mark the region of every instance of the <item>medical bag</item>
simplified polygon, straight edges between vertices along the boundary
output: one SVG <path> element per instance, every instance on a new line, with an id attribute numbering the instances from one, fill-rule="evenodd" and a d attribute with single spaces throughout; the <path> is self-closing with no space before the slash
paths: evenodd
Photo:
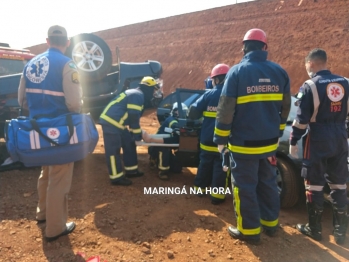
<path id="1" fill-rule="evenodd" d="M 34 118 L 20 117 L 6 122 L 5 129 L 5 136 L 7 149 L 11 157 L 14 162 L 19 161 L 28 167 L 33 166 L 59 165 L 68 163 L 78 161 L 86 157 L 90 153 L 92 153 L 98 141 L 99 136 L 93 120 L 90 115 L 74 113 L 70 113 L 53 118 L 44 117 Z"/>

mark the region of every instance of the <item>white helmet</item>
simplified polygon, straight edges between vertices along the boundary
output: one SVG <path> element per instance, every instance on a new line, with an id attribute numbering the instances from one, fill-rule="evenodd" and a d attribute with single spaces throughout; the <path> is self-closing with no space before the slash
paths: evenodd
<path id="1" fill-rule="evenodd" d="M 179 103 L 175 102 L 172 107 L 172 109 L 171 113 L 173 117 L 177 117 L 179 116 L 178 111 L 178 104 Z M 185 105 L 187 104 L 181 103 L 182 109 L 183 111 L 185 116 L 187 116 L 188 111 L 188 107 Z"/>

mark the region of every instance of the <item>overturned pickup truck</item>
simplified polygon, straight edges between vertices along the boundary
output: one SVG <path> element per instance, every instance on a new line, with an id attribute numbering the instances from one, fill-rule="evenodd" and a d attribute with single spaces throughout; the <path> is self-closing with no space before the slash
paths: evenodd
<path id="1" fill-rule="evenodd" d="M 178 103 L 179 116 L 180 136 L 178 147 L 176 155 L 184 167 L 198 167 L 199 161 L 199 137 L 201 125 L 200 119 L 194 121 L 187 119 L 182 107 L 182 102 L 189 108 L 206 90 L 197 90 L 178 88 L 177 90 L 163 99 L 157 109 L 157 117 L 160 124 L 169 116 L 173 104 Z M 302 143 L 298 143 L 299 149 L 299 159 L 294 159 L 289 154 L 289 139 L 293 121 L 297 113 L 296 98 L 292 97 L 291 109 L 286 124 L 284 134 L 280 139 L 280 143 L 277 152 L 277 183 L 282 207 L 293 207 L 304 195 L 304 187 L 300 172 L 302 164 Z M 325 186 L 325 200 L 330 202 L 329 192 L 329 188 Z M 346 184 L 349 189 L 349 176 Z"/>
<path id="2" fill-rule="evenodd" d="M 128 88 L 136 88 L 144 76 L 151 76 L 162 86 L 162 81 L 160 78 L 162 73 L 162 66 L 160 62 L 149 60 L 142 63 L 132 63 L 120 62 L 119 50 L 116 46 L 116 59 L 117 63 L 112 64 L 112 52 L 104 40 L 93 34 L 79 34 L 70 39 L 71 43 L 65 54 L 73 60 L 77 65 L 80 77 L 80 81 L 83 91 L 83 112 L 90 113 L 96 121 L 105 107 L 116 95 Z M 0 76 L 0 104 L 1 108 L 0 119 L 0 138 L 4 138 L 4 127 L 6 120 L 12 119 L 22 115 L 27 115 L 20 108 L 17 101 L 17 93 L 20 80 L 22 73 L 6 75 Z M 163 99 L 162 87 L 156 92 L 151 102 L 145 103 L 145 108 L 156 107 Z M 0 165 L 7 158 L 6 149 L 0 148 Z M 1 166 L 0 171 L 12 169 L 10 166 L 7 167 Z M 23 70 L 24 63 L 19 71 Z"/>

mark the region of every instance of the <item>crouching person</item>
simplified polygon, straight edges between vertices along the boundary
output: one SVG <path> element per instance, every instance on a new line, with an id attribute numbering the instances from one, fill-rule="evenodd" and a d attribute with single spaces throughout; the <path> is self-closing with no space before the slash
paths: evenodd
<path id="1" fill-rule="evenodd" d="M 159 170 L 158 177 L 163 180 L 169 180 L 169 172 L 180 173 L 182 168 L 180 164 L 177 160 L 172 147 L 158 147 L 149 147 L 148 152 L 150 156 L 150 167 L 153 169 L 157 167 Z M 178 128 L 178 118 L 179 116 L 177 103 L 174 103 L 171 114 L 163 123 L 158 130 L 157 134 L 170 134 L 165 129 L 167 128 L 174 129 Z M 179 144 L 179 136 L 175 134 L 171 133 L 171 137 L 165 138 L 153 138 L 145 132 L 143 134 L 143 138 L 145 142 L 150 143 Z M 187 110 L 186 104 L 182 104 L 182 108 L 186 116 Z"/>
<path id="2" fill-rule="evenodd" d="M 112 185 L 118 185 L 127 186 L 132 184 L 132 181 L 127 178 L 130 178 L 144 176 L 144 173 L 139 171 L 135 141 L 140 141 L 142 138 L 142 131 L 140 128 L 140 118 L 142 114 L 145 100 L 152 100 L 154 91 L 159 88 L 154 78 L 150 77 L 144 77 L 140 83 L 138 88 L 133 89 L 129 89 L 121 93 L 112 100 L 106 107 L 100 117 L 100 123 L 102 126 L 103 131 L 105 152 L 109 175 L 110 180 Z M 122 164 L 120 153 L 121 147 L 123 150 L 123 160 L 125 172 L 124 174 Z"/>

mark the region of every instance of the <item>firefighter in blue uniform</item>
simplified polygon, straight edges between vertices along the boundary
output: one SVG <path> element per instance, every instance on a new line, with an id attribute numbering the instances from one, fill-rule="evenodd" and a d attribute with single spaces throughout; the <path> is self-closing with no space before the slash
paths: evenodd
<path id="1" fill-rule="evenodd" d="M 170 147 L 149 147 L 148 152 L 150 155 L 150 166 L 153 170 L 157 165 L 159 171 L 158 175 L 160 179 L 165 180 L 169 179 L 168 175 L 171 170 L 178 172 L 182 168 L 178 168 L 179 163 L 175 163 L 174 159 L 175 155 L 172 152 L 173 149 Z M 167 117 L 158 130 L 157 134 L 170 134 L 164 130 L 167 128 L 174 129 L 179 127 L 178 123 L 178 119 L 179 115 L 177 101 L 173 106 L 171 111 L 171 115 Z M 171 134 L 171 137 L 166 138 L 158 140 L 150 140 L 155 143 L 178 144 L 179 142 L 179 136 L 177 135 Z M 187 110 L 186 105 L 182 103 L 182 108 L 186 116 Z M 177 166 L 173 166 L 174 163 Z"/>
<path id="2" fill-rule="evenodd" d="M 196 189 L 200 188 L 203 193 L 206 188 L 210 186 L 213 188 L 227 188 L 227 172 L 222 171 L 222 161 L 216 145 L 213 141 L 213 136 L 215 124 L 217 106 L 220 97 L 226 74 L 229 70 L 229 66 L 225 64 L 218 64 L 212 69 L 210 77 L 212 78 L 212 83 L 214 88 L 206 92 L 189 108 L 188 118 L 193 119 L 200 119 L 203 115 L 203 120 L 200 135 L 200 162 L 194 182 L 194 186 Z M 211 204 L 219 204 L 225 200 L 225 194 L 211 192 Z"/>
<path id="3" fill-rule="evenodd" d="M 160 88 L 154 78 L 150 77 L 144 77 L 140 83 L 138 88 L 134 89 L 129 89 L 121 93 L 112 100 L 105 108 L 100 117 L 99 121 L 102 126 L 103 131 L 105 152 L 109 175 L 110 180 L 113 185 L 120 185 L 127 186 L 132 184 L 132 181 L 127 178 L 141 177 L 145 173 L 138 171 L 138 165 L 135 141 L 140 141 L 142 138 L 142 131 L 140 127 L 140 118 L 142 114 L 145 100 L 151 100 L 153 97 L 154 90 Z M 124 175 L 120 153 L 121 147 L 123 150 L 123 160 L 125 173 Z"/>
<path id="4" fill-rule="evenodd" d="M 232 178 L 234 198 L 234 205 L 237 222 L 237 227 L 232 226 L 228 227 L 228 232 L 232 237 L 256 244 L 260 241 L 261 225 L 268 236 L 273 236 L 277 230 L 280 204 L 276 180 L 276 173 L 274 160 L 279 139 L 282 135 L 289 112 L 291 103 L 289 77 L 285 70 L 277 64 L 267 60 L 267 41 L 265 31 L 256 28 L 248 31 L 245 35 L 243 41 L 243 48 L 244 56 L 240 63 L 233 66 L 228 72 L 217 109 L 217 116 L 214 135 L 214 142 L 218 144 L 218 149 L 221 153 L 226 151 L 226 145 L 232 155 L 236 165 L 232 171 Z"/>
<path id="5" fill-rule="evenodd" d="M 298 224 L 297 229 L 302 233 L 318 241 L 322 239 L 321 230 L 322 232 L 321 220 L 323 209 L 323 187 L 327 181 L 331 191 L 330 195 L 333 200 L 333 213 L 334 237 L 337 244 L 343 244 L 345 239 L 347 223 L 346 207 L 347 203 L 346 192 L 346 180 L 348 176 L 347 161 L 348 150 L 346 124 L 345 122 L 349 111 L 348 105 L 349 87 L 348 80 L 341 76 L 332 74 L 326 67 L 327 57 L 325 50 L 315 48 L 306 57 L 305 62 L 305 66 L 309 76 L 312 79 L 305 81 L 301 89 L 302 93 L 297 116 L 293 123 L 293 130 L 291 134 L 290 145 L 290 152 L 293 157 L 298 158 L 298 150 L 297 141 L 301 139 L 308 128 L 308 134 L 304 145 L 302 175 L 305 181 L 306 195 L 306 202 L 308 214 L 308 224 Z"/>

